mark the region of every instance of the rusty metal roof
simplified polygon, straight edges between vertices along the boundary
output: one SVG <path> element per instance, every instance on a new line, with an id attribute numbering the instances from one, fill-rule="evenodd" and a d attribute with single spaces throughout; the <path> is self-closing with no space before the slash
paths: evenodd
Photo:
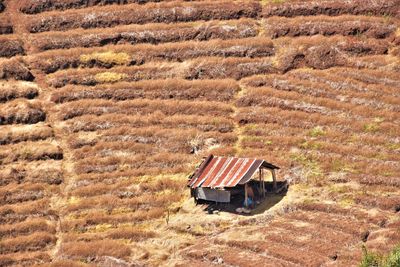
<path id="1" fill-rule="evenodd" d="M 246 158 L 228 157 L 215 157 L 212 155 L 206 158 L 195 173 L 193 174 L 191 179 L 187 185 L 193 188 L 200 187 L 209 187 L 213 188 L 228 187 L 233 187 L 239 184 L 243 184 L 250 180 L 253 175 L 261 166 L 272 169 L 278 169 L 280 168 L 263 160 Z"/>

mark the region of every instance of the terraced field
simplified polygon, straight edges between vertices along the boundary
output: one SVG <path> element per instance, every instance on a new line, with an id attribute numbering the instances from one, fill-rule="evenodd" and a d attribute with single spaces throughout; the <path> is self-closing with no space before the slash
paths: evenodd
<path id="1" fill-rule="evenodd" d="M 188 266 L 356 266 L 360 261 L 362 244 L 372 251 L 386 253 L 400 242 L 400 0 L 267 0 L 259 1 L 59 0 L 0 0 L 0 266 L 91 266 Z M 278 178 L 290 180 L 289 193 L 276 205 L 262 213 L 249 217 L 231 214 L 207 215 L 188 201 L 186 178 L 202 158 L 210 153 L 262 158 L 279 166 Z"/>

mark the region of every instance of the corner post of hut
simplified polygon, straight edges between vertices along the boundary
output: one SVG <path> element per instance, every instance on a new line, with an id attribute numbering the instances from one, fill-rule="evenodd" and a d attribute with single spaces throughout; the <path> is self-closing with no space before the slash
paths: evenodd
<path id="1" fill-rule="evenodd" d="M 277 187 L 276 176 L 275 169 L 271 169 L 272 176 L 273 180 L 273 191 L 275 192 L 277 191 Z"/>

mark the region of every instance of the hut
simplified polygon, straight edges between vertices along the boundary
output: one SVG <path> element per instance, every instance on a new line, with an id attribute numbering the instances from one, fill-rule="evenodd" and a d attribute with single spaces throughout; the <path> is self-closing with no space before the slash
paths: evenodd
<path id="1" fill-rule="evenodd" d="M 209 201 L 214 201 L 220 203 L 230 203 L 232 194 L 243 194 L 247 201 L 247 187 L 251 180 L 253 185 L 260 196 L 265 197 L 266 189 L 264 175 L 265 170 L 271 172 L 272 178 L 273 190 L 275 191 L 277 187 L 276 176 L 275 171 L 278 167 L 264 160 L 260 159 L 229 157 L 218 157 L 210 155 L 202 162 L 193 174 L 189 177 L 188 186 L 191 190 L 191 194 L 196 200 L 201 199 Z"/>

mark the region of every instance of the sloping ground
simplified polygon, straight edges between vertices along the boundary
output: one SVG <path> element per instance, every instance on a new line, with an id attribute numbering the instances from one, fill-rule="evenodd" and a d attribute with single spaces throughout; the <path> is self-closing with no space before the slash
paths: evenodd
<path id="1" fill-rule="evenodd" d="M 354 266 L 360 261 L 362 244 L 383 254 L 400 242 L 400 163 L 400 74 L 400 0 L 253 1 L 43 0 L 0 1 L 0 266 L 34 265 L 77 266 L 85 265 L 116 266 L 139 265 L 250 266 Z M 209 153 L 263 158 L 281 167 L 278 176 L 289 180 L 292 185 L 287 196 L 278 205 L 255 217 L 243 217 L 230 214 L 204 215 L 201 209 L 187 202 L 186 177 L 203 156 Z"/>

